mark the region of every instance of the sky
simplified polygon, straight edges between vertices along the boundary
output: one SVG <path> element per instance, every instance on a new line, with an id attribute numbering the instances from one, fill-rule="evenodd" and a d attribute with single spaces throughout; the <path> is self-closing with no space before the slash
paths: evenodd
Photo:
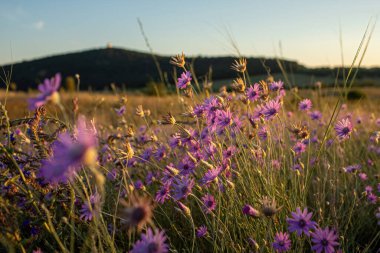
<path id="1" fill-rule="evenodd" d="M 136 19 L 141 19 L 146 34 L 154 51 L 162 55 L 173 55 L 183 52 L 187 55 L 200 56 L 237 55 L 231 44 L 231 37 L 236 43 L 241 53 L 246 56 L 275 57 L 282 56 L 310 67 L 341 65 L 340 29 L 342 34 L 344 63 L 348 64 L 352 61 L 370 19 L 375 20 L 380 11 L 380 0 L 249 0 L 194 0 L 190 1 L 174 0 L 137 0 L 133 1 L 121 0 L 67 0 L 63 1 L 53 0 L 0 1 L 0 65 L 64 53 L 104 47 L 109 43 L 116 47 L 142 51 L 148 51 Z M 380 66 L 380 28 L 376 26 L 363 63 L 365 67 Z"/>

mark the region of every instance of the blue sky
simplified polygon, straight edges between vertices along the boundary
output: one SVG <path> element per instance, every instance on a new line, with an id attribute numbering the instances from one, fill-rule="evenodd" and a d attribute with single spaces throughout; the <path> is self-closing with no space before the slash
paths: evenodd
<path id="1" fill-rule="evenodd" d="M 191 1 L 171 0 L 145 0 L 133 1 L 111 0 L 70 0 L 60 1 L 56 0 L 22 1 L 0 1 L 0 64 L 30 59 L 67 52 L 104 47 L 110 41 L 114 46 L 143 51 L 147 50 L 136 19 L 141 18 L 146 33 L 155 52 L 166 55 L 176 54 L 183 51 L 189 55 L 235 55 L 228 38 L 229 32 L 237 43 L 242 54 L 249 56 L 259 56 L 274 57 L 279 55 L 279 42 L 281 41 L 283 56 L 297 61 L 308 66 L 331 66 L 340 64 L 339 24 L 342 24 L 344 57 L 347 64 L 351 61 L 359 44 L 367 24 L 371 17 L 376 17 L 380 12 L 380 0 L 302 0 L 260 0 L 230 0 L 195 0 Z M 376 28 L 363 65 L 368 66 L 380 66 L 380 29 Z"/>

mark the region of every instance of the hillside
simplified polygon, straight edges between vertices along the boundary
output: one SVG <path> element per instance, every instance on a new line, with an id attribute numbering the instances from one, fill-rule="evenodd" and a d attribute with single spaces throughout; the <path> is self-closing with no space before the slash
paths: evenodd
<path id="1" fill-rule="evenodd" d="M 43 58 L 14 64 L 13 69 L 12 81 L 16 83 L 19 90 L 35 89 L 40 82 L 45 78 L 53 75 L 59 71 L 64 77 L 73 76 L 78 73 L 81 77 L 81 89 L 86 90 L 90 88 L 94 90 L 103 90 L 113 83 L 120 87 L 124 87 L 128 89 L 139 89 L 144 87 L 150 80 L 159 81 L 160 79 L 158 72 L 152 57 L 149 53 L 139 52 L 117 48 L 104 48 L 51 56 Z M 236 73 L 229 68 L 235 59 L 234 57 L 198 57 L 196 58 L 188 58 L 188 62 L 192 62 L 197 76 L 202 79 L 212 67 L 212 77 L 214 81 L 228 80 L 235 77 Z M 324 80 L 328 83 L 333 81 L 338 70 L 336 69 L 323 68 L 315 69 L 308 68 L 293 61 L 284 60 L 283 63 L 288 72 L 297 76 L 297 75 L 306 76 L 307 85 L 313 80 L 319 79 Z M 275 59 L 247 58 L 249 74 L 256 76 L 267 75 L 267 69 L 270 69 L 271 74 L 279 74 L 281 71 Z M 173 74 L 174 68 L 169 63 L 170 57 L 166 56 L 157 56 L 157 60 L 162 70 L 164 77 L 168 83 L 174 83 Z M 373 85 L 373 79 L 380 80 L 380 68 L 372 69 L 361 69 L 357 78 L 372 80 L 369 83 Z M 11 65 L 3 66 L 4 70 L 9 70 Z M 305 82 L 298 85 L 305 85 Z"/>

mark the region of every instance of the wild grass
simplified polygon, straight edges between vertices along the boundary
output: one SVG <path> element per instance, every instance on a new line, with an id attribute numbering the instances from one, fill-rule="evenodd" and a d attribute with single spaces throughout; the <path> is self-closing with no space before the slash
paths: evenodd
<path id="1" fill-rule="evenodd" d="M 250 99 L 249 90 L 254 83 L 246 71 L 246 66 L 236 66 L 238 78 L 231 92 L 224 88 L 217 94 L 198 83 L 195 74 L 191 73 L 193 79 L 178 86 L 178 95 L 152 97 L 124 93 L 116 89 L 113 93 L 58 92 L 53 90 L 42 98 L 45 105 L 34 110 L 28 110 L 28 99 L 37 95 L 27 93 L 1 92 L 0 97 L 2 104 L 1 128 L 3 136 L 0 146 L 0 181 L 2 188 L 0 200 L 1 250 L 11 252 L 140 252 L 271 252 L 282 251 L 272 245 L 280 232 L 288 233 L 292 245 L 286 249 L 290 252 L 311 252 L 319 229 L 328 227 L 332 237 L 338 244 L 326 252 L 375 252 L 380 248 L 379 213 L 380 109 L 379 90 L 375 88 L 360 89 L 366 96 L 352 102 L 346 98 L 355 77 L 355 64 L 345 76 L 342 87 L 337 80 L 335 87 L 327 88 L 319 85 L 307 90 L 297 89 L 284 69 L 285 88 L 270 76 L 258 84 L 260 96 Z M 317 225 L 311 228 L 311 236 L 299 235 L 290 231 L 288 219 L 297 208 L 308 209 Z M 337 123 L 347 119 L 352 125 L 341 139 Z M 312 109 L 301 110 L 299 104 L 307 98 L 312 101 Z M 257 215 L 248 215 L 242 209 L 248 204 L 257 211 Z M 177 61 L 180 71 L 192 70 L 188 63 Z M 215 206 L 207 208 L 208 203 L 203 199 L 213 195 Z M 155 237 L 150 236 L 151 229 L 165 233 Z M 311 112 L 319 110 L 322 116 L 312 119 Z M 366 48 L 366 41 L 364 36 L 359 49 Z M 359 50 L 354 63 L 363 59 Z M 202 226 L 207 227 L 207 233 L 199 233 Z M 354 170 L 348 169 L 353 165 L 360 165 Z M 5 78 L 3 83 L 10 84 L 9 78 Z M 246 65 L 243 60 L 236 64 Z M 304 147 L 298 151 L 297 145 Z"/>

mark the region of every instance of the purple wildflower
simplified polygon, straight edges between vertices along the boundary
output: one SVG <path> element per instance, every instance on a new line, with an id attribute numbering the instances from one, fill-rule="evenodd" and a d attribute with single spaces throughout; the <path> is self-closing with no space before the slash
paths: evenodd
<path id="1" fill-rule="evenodd" d="M 152 230 L 153 229 L 149 228 L 148 229 L 145 234 L 141 234 L 141 240 L 138 240 L 133 246 L 131 253 L 145 253 L 149 252 L 160 253 L 167 253 L 169 248 L 166 242 L 167 239 L 164 233 L 164 231 L 155 230 L 154 234 Z"/>
<path id="2" fill-rule="evenodd" d="M 254 110 L 253 113 L 252 118 L 255 120 L 260 120 L 264 115 L 263 116 L 264 106 L 262 105 L 257 105 Z"/>
<path id="3" fill-rule="evenodd" d="M 61 77 L 60 73 L 57 73 L 56 75 L 49 80 L 50 79 L 45 79 L 43 83 L 39 84 L 38 88 L 41 93 L 36 97 L 34 98 L 30 98 L 28 101 L 30 110 L 34 110 L 48 102 L 51 101 L 54 103 L 58 103 L 59 101 L 59 97 L 58 90 L 60 86 L 61 82 Z"/>
<path id="4" fill-rule="evenodd" d="M 283 89 L 283 87 L 284 83 L 280 80 L 278 82 L 274 82 L 270 83 L 269 88 L 272 91 L 277 91 Z"/>
<path id="5" fill-rule="evenodd" d="M 201 180 L 201 183 L 204 185 L 206 185 L 216 180 L 220 173 L 221 169 L 220 167 L 216 167 L 218 168 L 213 168 L 207 171 Z"/>
<path id="6" fill-rule="evenodd" d="M 358 175 L 361 180 L 364 181 L 368 180 L 368 177 L 366 173 L 359 173 Z"/>
<path id="7" fill-rule="evenodd" d="M 349 119 L 345 118 L 347 119 L 343 119 L 336 124 L 334 129 L 335 129 L 337 135 L 340 140 L 344 140 L 349 138 L 351 134 L 353 128 L 351 123 Z"/>
<path id="8" fill-rule="evenodd" d="M 191 74 L 189 71 L 185 71 L 187 72 L 182 73 L 180 78 L 178 78 L 177 86 L 179 89 L 183 89 L 187 87 L 190 83 L 192 79 Z"/>
<path id="9" fill-rule="evenodd" d="M 322 113 L 320 111 L 316 110 L 312 112 L 309 114 L 309 115 L 312 120 L 320 120 L 322 117 Z"/>
<path id="10" fill-rule="evenodd" d="M 94 131 L 87 129 L 85 119 L 84 117 L 79 117 L 77 124 L 77 137 L 75 142 L 67 132 L 59 135 L 58 140 L 53 143 L 53 156 L 49 160 L 45 160 L 40 170 L 40 175 L 44 178 L 46 182 L 53 183 L 66 182 L 71 179 L 76 172 L 80 169 L 81 165 L 93 165 L 96 161 L 97 155 L 96 146 L 97 142 Z"/>
<path id="11" fill-rule="evenodd" d="M 137 190 L 144 190 L 145 188 L 144 184 L 143 183 L 140 179 L 139 179 L 135 181 L 134 184 L 134 188 Z"/>
<path id="12" fill-rule="evenodd" d="M 312 105 L 312 103 L 310 99 L 306 99 L 302 100 L 299 104 L 299 110 L 302 111 L 309 111 L 311 109 Z"/>
<path id="13" fill-rule="evenodd" d="M 336 250 L 333 248 L 339 245 L 338 240 L 338 236 L 335 230 L 330 230 L 327 226 L 325 229 L 319 228 L 318 228 L 313 232 L 311 234 L 312 238 L 311 240 L 314 245 L 312 246 L 312 250 L 318 253 L 324 252 L 325 253 L 332 253 Z"/>
<path id="14" fill-rule="evenodd" d="M 301 171 L 303 168 L 304 167 L 300 164 L 294 164 L 292 168 L 294 171 Z"/>
<path id="15" fill-rule="evenodd" d="M 118 116 L 122 116 L 125 112 L 126 111 L 126 107 L 124 105 L 122 106 L 118 109 L 115 109 L 116 112 Z"/>
<path id="16" fill-rule="evenodd" d="M 247 204 L 245 205 L 244 206 L 242 210 L 243 214 L 256 218 L 260 217 L 260 212 L 251 206 L 252 205 Z"/>
<path id="17" fill-rule="evenodd" d="M 187 155 L 186 157 L 182 159 L 182 161 L 178 164 L 178 168 L 180 171 L 181 175 L 187 175 L 192 173 L 196 165 L 195 164 Z"/>
<path id="18" fill-rule="evenodd" d="M 275 169 L 279 170 L 281 167 L 281 162 L 278 160 L 275 159 L 271 161 L 272 168 Z"/>
<path id="19" fill-rule="evenodd" d="M 252 88 L 252 85 L 247 89 L 246 94 L 247 98 L 251 101 L 253 102 L 259 99 L 260 97 L 260 85 L 256 83 Z"/>
<path id="20" fill-rule="evenodd" d="M 183 177 L 180 179 L 176 179 L 173 186 L 174 186 L 174 199 L 178 200 L 182 199 L 186 199 L 191 192 L 194 185 L 194 179 L 189 179 L 189 177 Z"/>
<path id="21" fill-rule="evenodd" d="M 215 125 L 218 129 L 222 129 L 232 124 L 232 114 L 228 109 L 227 111 L 221 110 L 217 110 L 215 114 L 216 114 Z"/>
<path id="22" fill-rule="evenodd" d="M 87 201 L 83 204 L 81 209 L 80 212 L 81 213 L 80 218 L 86 221 L 90 221 L 94 218 L 93 217 L 98 215 L 100 209 L 99 204 L 100 206 L 100 200 L 101 200 L 100 196 L 96 191 L 94 194 L 90 196 L 89 202 Z"/>
<path id="23" fill-rule="evenodd" d="M 173 149 L 182 145 L 181 137 L 179 133 L 176 133 L 174 134 L 170 137 L 168 142 L 170 147 L 172 148 L 170 149 Z"/>
<path id="24" fill-rule="evenodd" d="M 269 132 L 266 126 L 262 126 L 258 132 L 257 134 L 260 139 L 264 141 L 267 140 L 268 136 L 269 136 Z"/>
<path id="25" fill-rule="evenodd" d="M 378 199 L 376 195 L 371 192 L 371 194 L 370 192 L 367 196 L 367 201 L 372 204 L 376 204 Z"/>
<path id="26" fill-rule="evenodd" d="M 164 145 L 160 145 L 157 149 L 155 153 L 154 154 L 155 158 L 159 161 L 160 161 L 165 158 L 167 157 L 167 151 L 165 146 Z"/>
<path id="27" fill-rule="evenodd" d="M 219 100 L 215 97 L 211 97 L 205 100 L 203 105 L 205 113 L 206 113 L 207 117 L 209 117 L 215 114 L 216 110 L 221 108 L 222 106 Z"/>
<path id="28" fill-rule="evenodd" d="M 171 181 L 168 181 L 164 184 L 163 184 L 157 193 L 155 197 L 155 201 L 161 204 L 163 204 L 167 198 L 168 200 L 170 196 L 169 197 L 170 191 Z"/>
<path id="29" fill-rule="evenodd" d="M 296 232 L 299 237 L 303 232 L 306 236 L 310 236 L 310 230 L 314 229 L 317 225 L 315 221 L 311 221 L 312 214 L 314 213 L 308 211 L 306 207 L 303 211 L 298 207 L 297 207 L 295 212 L 291 212 L 292 218 L 288 218 L 286 219 L 289 225 L 289 227 L 288 228 L 290 232 Z"/>
<path id="30" fill-rule="evenodd" d="M 293 151 L 297 154 L 295 155 L 300 155 L 302 153 L 306 151 L 306 145 L 302 142 L 297 142 L 293 147 Z"/>
<path id="31" fill-rule="evenodd" d="M 372 186 L 368 185 L 365 187 L 365 190 L 367 194 L 372 192 L 373 190 Z"/>
<path id="32" fill-rule="evenodd" d="M 235 146 L 231 146 L 226 149 L 228 150 L 224 150 L 223 153 L 223 158 L 227 159 L 230 158 L 237 153 L 237 148 Z"/>
<path id="33" fill-rule="evenodd" d="M 266 120 L 270 120 L 274 118 L 278 113 L 280 109 L 281 105 L 279 101 L 275 100 L 269 100 L 264 106 L 262 113 Z"/>
<path id="34" fill-rule="evenodd" d="M 197 230 L 196 234 L 198 238 L 200 238 L 206 236 L 208 232 L 207 227 L 203 225 L 204 226 L 200 226 Z"/>
<path id="35" fill-rule="evenodd" d="M 207 213 L 211 213 L 214 209 L 215 211 L 216 205 L 215 198 L 210 194 L 206 194 L 203 198 L 202 196 L 203 206 L 203 210 Z"/>
<path id="36" fill-rule="evenodd" d="M 204 106 L 202 105 L 196 105 L 195 107 L 194 105 L 193 111 L 196 117 L 201 118 L 204 116 Z"/>
<path id="37" fill-rule="evenodd" d="M 344 172 L 348 173 L 352 173 L 356 171 L 361 169 L 361 165 L 359 164 L 353 164 L 355 165 L 350 165 L 346 167 L 343 168 Z"/>
<path id="38" fill-rule="evenodd" d="M 278 232 L 275 236 L 274 241 L 272 245 L 276 252 L 284 252 L 288 251 L 291 247 L 291 240 L 289 239 L 289 235 L 288 233 Z"/>

